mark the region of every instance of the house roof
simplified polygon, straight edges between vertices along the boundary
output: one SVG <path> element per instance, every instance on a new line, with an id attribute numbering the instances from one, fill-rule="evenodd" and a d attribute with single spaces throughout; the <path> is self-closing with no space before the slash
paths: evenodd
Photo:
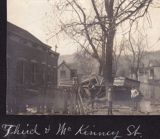
<path id="1" fill-rule="evenodd" d="M 64 65 L 70 70 L 77 70 L 76 65 L 73 63 L 66 63 L 65 61 L 61 61 L 63 62 L 58 66 L 58 68 L 62 66 L 63 65 Z"/>
<path id="2" fill-rule="evenodd" d="M 29 40 L 45 47 L 51 49 L 51 47 L 52 46 L 49 46 L 45 44 L 33 35 L 27 31 L 9 22 L 7 22 L 7 32 L 10 32 L 23 38 L 27 40 Z M 53 53 L 57 55 L 60 55 L 58 53 L 52 50 L 51 50 L 52 52 Z"/>
<path id="3" fill-rule="evenodd" d="M 76 70 L 77 68 L 77 64 L 75 63 L 68 63 L 67 65 L 69 66 L 71 70 Z"/>
<path id="4" fill-rule="evenodd" d="M 149 61 L 149 67 L 160 67 L 160 62 L 156 60 L 151 60 L 153 61 Z"/>

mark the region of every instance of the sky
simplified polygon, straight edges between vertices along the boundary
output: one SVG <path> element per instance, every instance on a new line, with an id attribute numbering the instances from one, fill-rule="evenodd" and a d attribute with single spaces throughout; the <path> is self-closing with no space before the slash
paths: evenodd
<path id="1" fill-rule="evenodd" d="M 58 52 L 62 55 L 66 55 L 71 54 L 77 51 L 78 51 L 78 49 L 70 39 L 65 36 L 61 38 L 56 38 L 50 39 L 48 42 L 48 37 L 49 37 L 47 33 L 50 31 L 52 31 L 50 27 L 49 28 L 49 24 L 56 25 L 56 19 L 53 17 L 51 20 L 52 9 L 51 5 L 48 4 L 47 0 L 7 0 L 7 20 L 12 23 L 30 32 L 31 33 L 43 42 L 51 46 L 54 51 L 56 44 L 58 47 L 57 52 Z M 160 8 L 153 8 L 149 10 L 151 21 L 152 19 L 152 24 L 148 25 L 148 27 L 146 30 L 149 39 L 148 40 L 150 48 L 150 50 L 160 50 Z"/>

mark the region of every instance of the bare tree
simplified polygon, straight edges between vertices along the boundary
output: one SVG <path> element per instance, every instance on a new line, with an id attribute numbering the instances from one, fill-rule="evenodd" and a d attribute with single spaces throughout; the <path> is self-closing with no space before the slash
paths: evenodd
<path id="1" fill-rule="evenodd" d="M 119 25 L 124 24 L 124 25 L 129 22 L 134 22 L 145 15 L 147 13 L 150 3 L 151 5 L 152 0 L 100 0 L 102 1 L 94 0 L 87 1 L 79 0 L 61 0 L 57 2 L 55 7 L 60 11 L 59 20 L 61 27 L 59 32 L 64 32 L 82 47 L 89 54 L 99 62 L 99 73 L 103 74 L 107 84 L 108 83 L 112 83 L 112 72 L 113 52 L 114 40 L 116 33 L 117 28 L 118 30 Z M 71 14 L 69 20 L 67 15 Z M 87 4 L 84 3 L 89 3 Z"/>
<path id="2" fill-rule="evenodd" d="M 96 69 L 95 70 L 96 66 L 96 61 L 94 60 L 93 59 L 91 56 L 86 53 L 86 51 L 77 51 L 79 52 L 75 53 L 74 58 L 74 62 L 78 64 L 78 68 L 80 69 L 80 73 L 84 75 L 89 75 L 95 73 Z"/>
<path id="3" fill-rule="evenodd" d="M 113 62 L 114 60 L 113 66 L 114 70 L 113 68 L 114 72 L 115 76 L 116 75 L 118 70 L 119 61 L 121 56 L 125 49 L 125 39 L 122 39 L 120 43 L 118 44 L 115 40 L 115 44 L 113 48 L 113 60 L 114 58 Z"/>
<path id="4" fill-rule="evenodd" d="M 154 0 L 153 3 L 153 7 L 156 8 L 160 8 L 160 1 L 158 0 Z"/>
<path id="5" fill-rule="evenodd" d="M 141 32 L 138 32 L 138 34 L 135 39 L 133 36 L 134 35 L 129 34 L 129 38 L 127 43 L 126 41 L 126 45 L 129 47 L 125 47 L 125 52 L 126 60 L 128 61 L 131 72 L 131 73 L 136 80 L 138 80 L 138 72 L 140 68 L 143 64 L 143 60 L 147 53 L 146 52 L 146 51 L 148 47 L 147 36 L 142 34 Z"/>

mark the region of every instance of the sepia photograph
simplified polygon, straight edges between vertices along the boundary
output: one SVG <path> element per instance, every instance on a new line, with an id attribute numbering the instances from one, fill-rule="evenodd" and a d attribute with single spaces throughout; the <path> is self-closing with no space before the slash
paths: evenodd
<path id="1" fill-rule="evenodd" d="M 160 0 L 7 0 L 7 49 L 6 53 L 7 65 L 6 111 L 6 115 L 107 115 L 160 115 L 160 23 Z"/>

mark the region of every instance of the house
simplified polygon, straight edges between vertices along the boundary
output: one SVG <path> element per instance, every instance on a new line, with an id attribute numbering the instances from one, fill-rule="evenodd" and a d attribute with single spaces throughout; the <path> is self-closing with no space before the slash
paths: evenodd
<path id="1" fill-rule="evenodd" d="M 148 67 L 143 67 L 139 69 L 138 75 L 138 79 L 141 83 L 140 87 L 141 91 L 144 95 L 145 98 L 150 99 L 155 99 L 160 100 L 160 91 L 159 93 L 160 87 L 160 62 L 156 60 L 151 60 L 153 61 L 149 61 Z"/>
<path id="2" fill-rule="evenodd" d="M 153 61 L 149 61 L 149 63 L 148 67 L 141 67 L 138 72 L 138 77 L 139 81 L 144 82 L 145 80 L 145 82 L 149 80 L 160 81 L 160 62 L 156 60 L 151 60 Z"/>
<path id="3" fill-rule="evenodd" d="M 37 103 L 43 103 L 43 101 L 39 99 L 40 97 L 44 98 L 44 95 L 49 94 L 53 94 L 54 90 L 57 86 L 57 65 L 59 54 L 51 50 L 51 47 L 43 43 L 29 32 L 13 24 L 8 22 L 7 25 L 7 87 L 6 100 L 8 111 L 14 113 L 22 112 L 25 108 L 25 104 L 30 104 L 41 105 Z"/>
<path id="4" fill-rule="evenodd" d="M 74 77 L 77 77 L 77 70 L 75 65 L 73 64 L 68 64 L 64 61 L 62 61 L 62 62 L 58 67 L 58 85 L 59 85 L 65 82 L 72 82 Z"/>
<path id="5" fill-rule="evenodd" d="M 160 81 L 160 62 L 156 60 L 152 61 L 150 61 L 149 66 L 149 79 L 152 80 Z"/>

